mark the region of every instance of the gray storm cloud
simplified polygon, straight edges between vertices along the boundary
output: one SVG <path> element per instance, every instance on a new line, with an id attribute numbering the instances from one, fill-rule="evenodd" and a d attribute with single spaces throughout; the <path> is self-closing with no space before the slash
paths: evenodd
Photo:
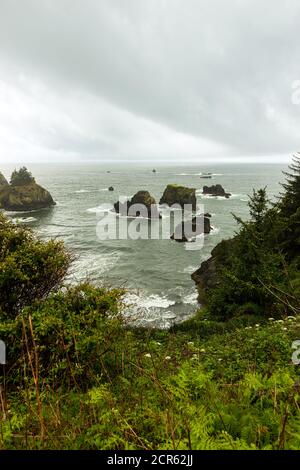
<path id="1" fill-rule="evenodd" d="M 250 0 L 150 0 L 0 0 L 0 158 L 4 160 L 76 159 L 125 160 L 201 161 L 207 159 L 223 160 L 235 158 L 279 159 L 299 149 L 300 107 L 292 102 L 293 83 L 300 79 L 298 27 L 300 16 L 299 0 Z"/>

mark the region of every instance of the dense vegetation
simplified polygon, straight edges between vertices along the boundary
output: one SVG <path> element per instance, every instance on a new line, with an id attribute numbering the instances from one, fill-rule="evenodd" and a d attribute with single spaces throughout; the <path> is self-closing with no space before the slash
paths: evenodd
<path id="1" fill-rule="evenodd" d="M 10 184 L 13 186 L 20 186 L 29 184 L 35 181 L 33 176 L 32 175 L 27 169 L 26 167 L 23 167 L 18 170 L 14 170 L 11 176 Z"/>
<path id="2" fill-rule="evenodd" d="M 218 284 L 208 292 L 208 305 L 190 320 L 167 331 L 160 331 L 130 328 L 122 316 L 122 292 L 85 283 L 75 286 L 63 284 L 72 257 L 59 241 L 41 242 L 28 230 L 17 226 L 0 216 L 0 338 L 7 344 L 7 363 L 2 369 L 0 396 L 0 449 L 300 449 L 299 371 L 292 361 L 292 342 L 300 338 L 299 295 L 299 232 L 300 164 L 297 158 L 282 194 L 275 205 L 268 204 L 265 189 L 255 192 L 249 203 L 251 219 L 246 222 L 239 220 L 240 230 L 218 259 Z"/>
<path id="3" fill-rule="evenodd" d="M 223 243 L 216 260 L 217 268 L 218 285 L 208 293 L 209 310 L 216 318 L 227 319 L 239 314 L 252 312 L 264 316 L 282 317 L 284 315 L 294 315 L 300 312 L 299 306 L 300 290 L 300 163 L 299 157 L 295 157 L 294 162 L 290 167 L 292 173 L 286 173 L 287 182 L 283 184 L 284 191 L 276 203 L 270 204 L 267 198 L 266 189 L 254 190 L 249 202 L 250 220 L 246 222 L 235 216 L 235 218 L 240 226 L 240 230 L 234 239 Z"/>

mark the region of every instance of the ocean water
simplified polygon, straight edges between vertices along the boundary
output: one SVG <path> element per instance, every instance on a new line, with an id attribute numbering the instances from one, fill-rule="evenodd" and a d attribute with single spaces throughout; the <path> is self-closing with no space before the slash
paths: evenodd
<path id="1" fill-rule="evenodd" d="M 156 167 L 157 172 L 153 173 L 151 167 L 128 165 L 48 165 L 44 164 L 29 166 L 38 183 L 50 191 L 57 204 L 53 209 L 21 214 L 8 214 L 13 219 L 32 227 L 42 239 L 47 239 L 53 237 L 63 239 L 68 247 L 76 254 L 76 260 L 72 266 L 69 278 L 70 282 L 79 281 L 87 278 L 91 281 L 109 286 L 121 286 L 127 289 L 125 314 L 132 323 L 167 328 L 174 322 L 179 322 L 194 314 L 197 308 L 197 293 L 191 275 L 209 255 L 214 246 L 223 239 L 231 237 L 237 228 L 231 213 L 248 219 L 247 195 L 252 193 L 252 189 L 266 187 L 271 200 L 280 192 L 279 182 L 283 180 L 282 171 L 287 169 L 282 165 L 257 165 L 243 164 Z M 139 190 L 148 190 L 158 202 L 166 186 L 171 183 L 180 184 L 197 189 L 198 204 L 204 204 L 204 211 L 212 214 L 211 224 L 214 228 L 212 232 L 204 237 L 203 248 L 199 250 L 190 250 L 191 245 L 168 240 L 101 240 L 97 237 L 96 228 L 103 210 L 103 204 L 116 202 L 120 196 L 129 197 Z M 220 184 L 233 195 L 230 199 L 202 197 L 203 185 Z M 0 169 L 8 178 L 13 168 L 11 165 L 2 165 Z M 207 172 L 213 173 L 213 179 L 201 179 L 200 175 Z M 108 192 L 108 186 L 114 186 L 115 192 Z M 151 223 L 162 224 L 156 221 Z"/>

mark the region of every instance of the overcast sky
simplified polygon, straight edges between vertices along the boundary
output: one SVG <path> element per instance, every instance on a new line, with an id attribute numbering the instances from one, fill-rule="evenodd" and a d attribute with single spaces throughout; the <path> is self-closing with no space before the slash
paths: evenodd
<path id="1" fill-rule="evenodd" d="M 16 0 L 0 0 L 0 162 L 68 161 L 126 161 L 178 163 L 233 160 L 285 161 L 300 148 L 300 104 L 296 105 L 300 76 L 300 0 Z"/>

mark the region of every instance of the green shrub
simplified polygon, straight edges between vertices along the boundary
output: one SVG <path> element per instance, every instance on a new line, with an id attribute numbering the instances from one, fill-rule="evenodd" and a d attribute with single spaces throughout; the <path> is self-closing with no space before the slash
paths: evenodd
<path id="1" fill-rule="evenodd" d="M 29 229 L 17 226 L 0 214 L 0 318 L 14 318 L 22 309 L 25 305 L 30 305 L 36 300 L 45 299 L 52 292 L 60 288 L 65 277 L 73 257 L 64 247 L 63 242 L 51 240 L 47 242 L 43 242 L 37 239 Z"/>

